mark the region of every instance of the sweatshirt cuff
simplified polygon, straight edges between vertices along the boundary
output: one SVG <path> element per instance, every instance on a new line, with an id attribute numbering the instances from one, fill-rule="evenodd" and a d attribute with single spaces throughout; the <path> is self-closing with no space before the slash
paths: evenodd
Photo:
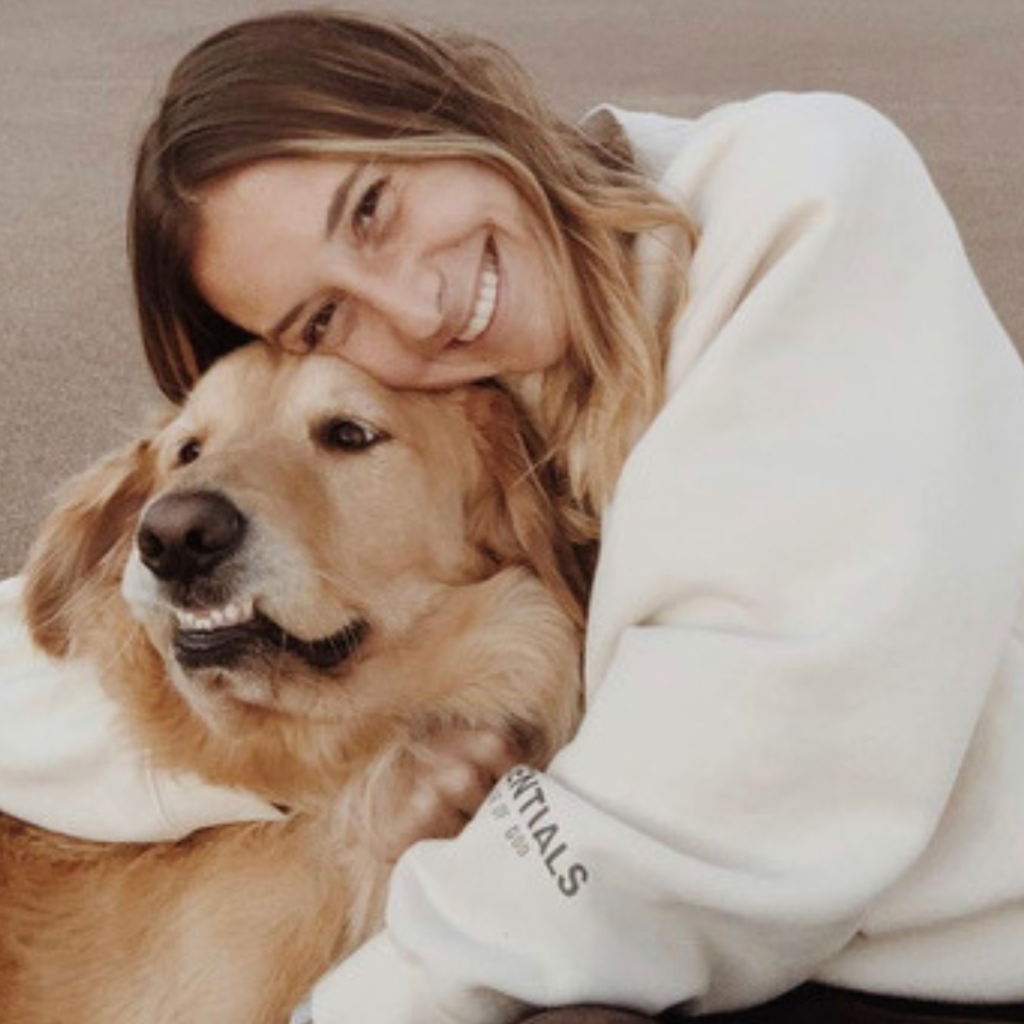
<path id="1" fill-rule="evenodd" d="M 446 990 L 442 979 L 430 976 L 422 965 L 403 952 L 386 931 L 378 935 L 324 977 L 313 990 L 311 1001 L 313 1024 L 406 1024 L 510 1024 L 523 1010 L 522 1004 L 495 993 L 478 989 Z"/>

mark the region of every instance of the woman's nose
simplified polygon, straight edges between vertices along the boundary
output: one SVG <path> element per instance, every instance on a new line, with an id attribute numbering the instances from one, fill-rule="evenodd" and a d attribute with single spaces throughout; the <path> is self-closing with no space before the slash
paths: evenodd
<path id="1" fill-rule="evenodd" d="M 359 304 L 359 321 L 372 322 L 375 327 L 383 325 L 402 340 L 421 342 L 434 338 L 441 333 L 445 319 L 443 305 L 443 289 L 440 275 L 423 266 L 407 266 L 403 268 L 367 273 L 355 286 L 353 296 Z"/>

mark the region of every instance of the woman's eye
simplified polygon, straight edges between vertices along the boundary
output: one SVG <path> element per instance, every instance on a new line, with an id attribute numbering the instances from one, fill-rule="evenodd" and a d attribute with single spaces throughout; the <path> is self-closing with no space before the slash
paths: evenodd
<path id="1" fill-rule="evenodd" d="M 355 419 L 338 418 L 327 421 L 319 430 L 319 440 L 323 447 L 333 450 L 353 451 L 364 450 L 386 439 L 387 434 Z"/>
<path id="2" fill-rule="evenodd" d="M 322 340 L 324 335 L 329 327 L 337 309 L 337 303 L 333 301 L 323 304 L 307 322 L 303 330 L 303 341 L 309 351 L 316 348 Z"/>
<path id="3" fill-rule="evenodd" d="M 358 233 L 362 234 L 366 232 L 377 213 L 381 198 L 387 185 L 387 178 L 381 178 L 372 184 L 364 193 L 354 211 L 352 220 L 354 230 Z"/>
<path id="4" fill-rule="evenodd" d="M 199 441 L 194 438 L 190 438 L 181 445 L 178 449 L 176 459 L 177 466 L 185 466 L 197 460 L 201 453 L 201 446 Z"/>

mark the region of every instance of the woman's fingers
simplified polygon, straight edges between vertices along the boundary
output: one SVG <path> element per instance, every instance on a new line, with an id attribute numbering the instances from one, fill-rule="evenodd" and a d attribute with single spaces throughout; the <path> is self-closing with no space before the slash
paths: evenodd
<path id="1" fill-rule="evenodd" d="M 459 833 L 465 824 L 476 812 L 500 777 L 522 759 L 522 750 L 514 741 L 493 730 L 457 729 L 440 734 L 422 743 L 414 754 L 407 793 L 399 795 L 388 822 L 378 822 L 379 848 L 387 860 L 395 860 L 414 842 L 429 838 L 449 838 Z"/>
<path id="2" fill-rule="evenodd" d="M 379 853 L 387 861 L 396 861 L 408 847 L 423 839 L 436 838 L 449 838 L 458 834 L 468 819 L 459 809 L 443 800 L 437 791 L 426 787 L 414 787 L 408 801 L 388 822 L 380 824 L 378 848 Z"/>
<path id="3" fill-rule="evenodd" d="M 430 744 L 429 764 L 423 764 L 419 771 L 425 770 L 424 781 L 468 816 L 472 816 L 498 780 L 522 758 L 522 749 L 509 738 L 493 730 L 459 730 L 446 733 Z"/>

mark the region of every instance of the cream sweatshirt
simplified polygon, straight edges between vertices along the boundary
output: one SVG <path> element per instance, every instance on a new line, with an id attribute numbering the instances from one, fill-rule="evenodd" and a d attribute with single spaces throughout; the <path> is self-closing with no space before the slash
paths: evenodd
<path id="1" fill-rule="evenodd" d="M 1024 999 L 1024 619 L 1024 376 L 1016 354 L 981 293 L 950 218 L 912 146 L 880 115 L 847 97 L 774 95 L 722 108 L 692 123 L 616 112 L 650 173 L 693 214 L 702 232 L 690 273 L 691 299 L 673 335 L 665 407 L 630 456 L 607 514 L 586 642 L 588 710 L 581 732 L 545 773 L 515 769 L 456 841 L 419 843 L 398 863 L 384 932 L 322 981 L 312 997 L 315 1024 L 505 1024 L 526 1006 L 589 1002 L 701 1012 L 751 1005 L 810 978 L 876 992 L 977 1001 Z M 0 806 L 36 822 L 89 836 L 163 839 L 212 822 L 272 813 L 246 796 L 155 773 L 125 739 L 88 666 L 48 664 L 10 627 L 8 662 L 0 666 Z M 671 256 L 649 239 L 643 251 L 649 281 L 665 272 Z"/>
<path id="2" fill-rule="evenodd" d="M 980 290 L 951 220 L 916 153 L 890 122 L 845 97 L 774 95 L 722 108 L 693 123 L 618 113 L 651 173 L 692 212 L 702 232 L 691 271 L 691 300 L 673 335 L 665 407 L 629 457 L 605 521 L 587 642 L 588 709 L 581 732 L 544 775 L 523 769 L 507 776 L 458 840 L 418 844 L 400 863 L 392 885 L 387 930 L 321 983 L 312 1000 L 315 1024 L 498 1024 L 513 1019 L 524 1004 L 606 1003 L 658 1011 L 681 1003 L 698 1013 L 753 1005 L 810 978 L 886 994 L 985 1001 L 1024 999 L 1024 378 L 1018 357 Z"/>

